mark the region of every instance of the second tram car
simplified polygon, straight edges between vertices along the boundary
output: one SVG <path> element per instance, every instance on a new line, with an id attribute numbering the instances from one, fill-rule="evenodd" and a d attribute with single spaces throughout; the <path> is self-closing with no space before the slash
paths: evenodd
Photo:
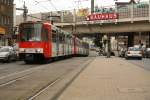
<path id="1" fill-rule="evenodd" d="M 19 57 L 23 59 L 26 63 L 29 63 L 34 61 L 37 62 L 41 61 L 44 62 L 57 57 L 71 56 L 76 55 L 80 55 L 87 56 L 89 53 L 89 49 L 88 44 L 82 41 L 73 35 L 54 26 L 49 23 L 45 22 L 24 22 L 26 23 L 21 23 L 19 26 Z"/>

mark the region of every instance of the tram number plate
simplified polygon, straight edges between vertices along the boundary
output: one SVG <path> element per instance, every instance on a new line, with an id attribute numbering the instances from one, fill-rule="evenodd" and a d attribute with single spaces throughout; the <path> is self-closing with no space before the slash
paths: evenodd
<path id="1" fill-rule="evenodd" d="M 29 53 L 35 53 L 35 50 L 33 49 L 26 49 L 26 52 Z"/>

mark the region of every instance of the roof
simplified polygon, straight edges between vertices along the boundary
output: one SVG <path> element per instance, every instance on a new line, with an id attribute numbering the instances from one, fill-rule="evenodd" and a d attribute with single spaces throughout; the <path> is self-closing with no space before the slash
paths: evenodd
<path id="1" fill-rule="evenodd" d="M 135 0 L 131 0 L 128 2 L 115 2 L 115 4 L 120 5 L 125 5 L 133 3 L 136 3 Z"/>

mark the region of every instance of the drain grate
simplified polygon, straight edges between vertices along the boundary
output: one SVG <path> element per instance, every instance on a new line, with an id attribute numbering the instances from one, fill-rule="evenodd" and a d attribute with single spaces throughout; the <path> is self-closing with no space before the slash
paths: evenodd
<path id="1" fill-rule="evenodd" d="M 147 92 L 142 88 L 118 88 L 119 92 L 124 93 L 140 93 Z"/>

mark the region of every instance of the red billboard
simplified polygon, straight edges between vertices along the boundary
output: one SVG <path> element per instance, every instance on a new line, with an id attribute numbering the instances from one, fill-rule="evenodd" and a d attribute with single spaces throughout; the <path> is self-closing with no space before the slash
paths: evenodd
<path id="1" fill-rule="evenodd" d="M 92 14 L 87 16 L 87 21 L 100 20 L 105 20 L 114 19 L 118 19 L 118 14 L 116 13 L 106 13 L 102 14 Z"/>

